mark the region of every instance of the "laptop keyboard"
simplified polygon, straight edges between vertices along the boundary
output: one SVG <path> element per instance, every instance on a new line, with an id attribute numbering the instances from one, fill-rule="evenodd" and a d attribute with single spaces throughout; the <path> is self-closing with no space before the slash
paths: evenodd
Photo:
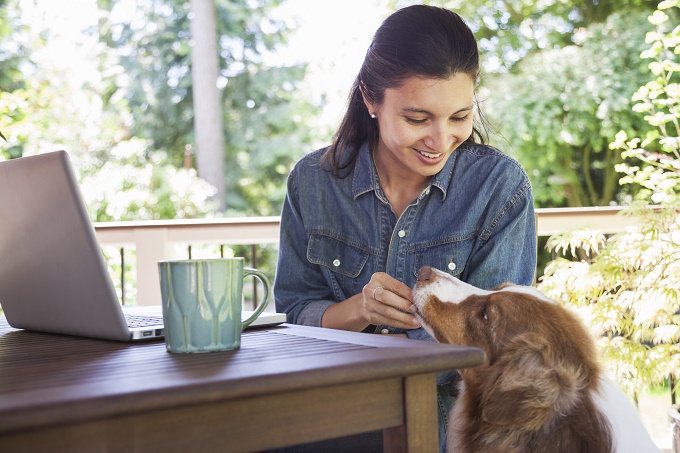
<path id="1" fill-rule="evenodd" d="M 127 320 L 128 327 L 134 328 L 156 326 L 163 325 L 163 318 L 159 317 L 139 315 L 135 315 L 125 314 L 126 322 Z"/>

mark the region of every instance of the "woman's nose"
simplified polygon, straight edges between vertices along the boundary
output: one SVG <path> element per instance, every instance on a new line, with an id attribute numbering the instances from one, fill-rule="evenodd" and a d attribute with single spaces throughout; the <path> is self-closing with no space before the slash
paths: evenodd
<path id="1" fill-rule="evenodd" d="M 445 126 L 432 126 L 424 140 L 425 145 L 432 150 L 439 153 L 444 153 L 448 151 L 455 140 L 453 131 L 449 130 L 449 128 Z"/>

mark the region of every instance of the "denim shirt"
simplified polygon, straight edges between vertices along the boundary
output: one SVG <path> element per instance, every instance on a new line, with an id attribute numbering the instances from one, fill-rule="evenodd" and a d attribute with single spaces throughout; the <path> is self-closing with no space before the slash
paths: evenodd
<path id="1" fill-rule="evenodd" d="M 524 170 L 515 160 L 488 146 L 465 142 L 451 155 L 442 170 L 430 179 L 430 183 L 397 219 L 380 185 L 367 142 L 361 147 L 357 161 L 349 176 L 341 179 L 322 169 L 320 163 L 325 148 L 303 156 L 289 175 L 286 198 L 282 210 L 279 254 L 274 286 L 276 310 L 285 312 L 289 323 L 320 326 L 323 314 L 328 307 L 361 292 L 375 272 L 385 272 L 410 287 L 414 286 L 420 266 L 432 266 L 480 288 L 491 289 L 505 282 L 527 285 L 533 284 L 536 265 L 536 240 L 534 206 L 530 182 Z M 377 326 L 375 333 L 406 333 L 409 338 L 434 341 L 423 328 L 405 331 L 387 326 Z"/>

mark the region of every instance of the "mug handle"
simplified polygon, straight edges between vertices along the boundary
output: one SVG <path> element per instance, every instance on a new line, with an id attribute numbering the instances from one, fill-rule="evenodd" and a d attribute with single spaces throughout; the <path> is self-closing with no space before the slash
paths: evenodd
<path id="1" fill-rule="evenodd" d="M 250 268 L 244 268 L 244 278 L 252 276 L 258 279 L 263 285 L 265 294 L 253 313 L 250 317 L 242 322 L 242 329 L 244 329 L 254 321 L 264 310 L 267 307 L 271 293 L 271 289 L 269 280 L 263 272 L 256 269 Z"/>

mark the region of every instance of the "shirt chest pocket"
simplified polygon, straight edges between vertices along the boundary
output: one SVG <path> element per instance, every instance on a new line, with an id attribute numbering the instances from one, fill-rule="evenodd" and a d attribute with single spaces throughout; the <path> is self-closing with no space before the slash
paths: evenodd
<path id="1" fill-rule="evenodd" d="M 308 260 L 312 263 L 326 267 L 333 272 L 349 278 L 357 278 L 368 260 L 370 255 L 368 251 L 342 240 L 333 237 L 317 234 L 312 234 L 309 241 L 307 253 Z"/>
<path id="2" fill-rule="evenodd" d="M 446 242 L 437 245 L 423 246 L 416 248 L 414 260 L 413 275 L 417 277 L 419 269 L 424 266 L 429 266 L 448 273 L 453 276 L 458 277 L 463 271 L 471 253 L 473 245 L 472 239 L 456 241 Z"/>

